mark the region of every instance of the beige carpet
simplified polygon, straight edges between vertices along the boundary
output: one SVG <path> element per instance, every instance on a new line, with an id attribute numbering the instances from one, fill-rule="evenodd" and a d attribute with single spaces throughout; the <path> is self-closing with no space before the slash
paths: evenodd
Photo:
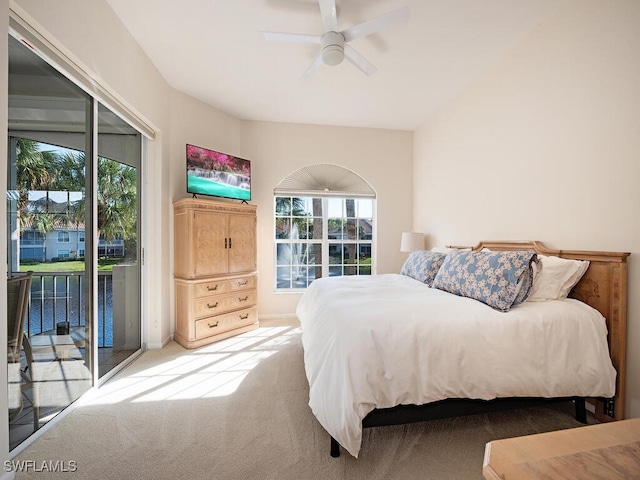
<path id="1" fill-rule="evenodd" d="M 362 449 L 358 460 L 343 451 L 338 459 L 329 457 L 329 438 L 308 408 L 308 386 L 304 372 L 299 328 L 295 320 L 263 321 L 260 329 L 196 350 L 186 350 L 173 342 L 161 350 L 149 351 L 100 389 L 92 399 L 86 401 L 14 460 L 30 460 L 39 468 L 44 462 L 74 465 L 75 473 L 17 472 L 16 479 L 68 478 L 79 479 L 265 479 L 282 480 L 319 479 L 428 479 L 447 480 L 482 479 L 482 466 L 485 443 L 495 439 L 579 426 L 567 406 L 527 409 L 396 426 L 365 429 Z"/>

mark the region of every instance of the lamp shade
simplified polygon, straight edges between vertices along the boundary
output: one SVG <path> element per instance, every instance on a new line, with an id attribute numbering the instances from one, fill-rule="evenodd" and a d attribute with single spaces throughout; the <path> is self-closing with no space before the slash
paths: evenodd
<path id="1" fill-rule="evenodd" d="M 414 250 L 423 250 L 425 247 L 425 241 L 423 233 L 411 232 L 403 232 L 401 242 L 401 252 L 410 252 Z"/>

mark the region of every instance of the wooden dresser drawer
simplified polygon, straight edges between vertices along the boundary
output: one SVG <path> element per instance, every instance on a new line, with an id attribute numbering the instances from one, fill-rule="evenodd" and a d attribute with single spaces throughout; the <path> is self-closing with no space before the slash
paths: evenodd
<path id="1" fill-rule="evenodd" d="M 225 293 L 229 291 L 231 286 L 228 280 L 210 280 L 212 281 L 200 282 L 194 283 L 194 294 L 195 298 L 198 298 L 212 295 Z"/>
<path id="2" fill-rule="evenodd" d="M 192 282 L 195 299 L 212 295 L 222 294 L 233 291 L 255 289 L 256 287 L 256 275 L 250 275 L 228 279 L 224 279 Z"/>
<path id="3" fill-rule="evenodd" d="M 199 339 L 218 334 L 226 331 L 235 329 L 245 325 L 249 325 L 257 322 L 257 308 L 254 306 L 252 307 L 212 317 L 201 319 L 196 321 L 196 339 Z"/>
<path id="4" fill-rule="evenodd" d="M 216 295 L 200 298 L 195 301 L 195 314 L 196 318 L 200 318 L 207 317 L 218 314 L 255 305 L 256 303 L 256 290 L 238 291 L 222 295 Z"/>
<path id="5" fill-rule="evenodd" d="M 229 284 L 228 286 L 231 291 L 235 291 L 252 289 L 256 289 L 256 275 L 251 275 L 249 276 L 239 277 L 228 280 Z"/>

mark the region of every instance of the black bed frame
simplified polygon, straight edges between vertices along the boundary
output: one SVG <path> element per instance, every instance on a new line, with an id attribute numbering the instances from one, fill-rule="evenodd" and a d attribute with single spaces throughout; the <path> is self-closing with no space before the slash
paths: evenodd
<path id="1" fill-rule="evenodd" d="M 553 403 L 573 401 L 575 405 L 575 417 L 577 421 L 587 425 L 586 406 L 585 398 L 578 397 L 562 398 L 543 398 L 524 397 L 520 398 L 501 398 L 489 401 L 464 399 L 456 399 L 444 400 L 423 405 L 400 405 L 390 408 L 373 410 L 362 421 L 363 428 L 403 424 L 461 416 L 479 414 L 510 409 L 525 408 Z M 330 456 L 336 458 L 340 456 L 340 444 L 331 436 Z"/>

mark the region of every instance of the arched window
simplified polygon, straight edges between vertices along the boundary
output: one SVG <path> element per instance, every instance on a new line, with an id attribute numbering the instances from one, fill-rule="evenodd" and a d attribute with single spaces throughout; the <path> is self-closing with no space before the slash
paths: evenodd
<path id="1" fill-rule="evenodd" d="M 346 168 L 330 164 L 316 164 L 299 169 L 283 179 L 274 190 L 275 244 L 274 290 L 285 291 L 304 289 L 316 278 L 330 276 L 353 275 L 370 275 L 375 272 L 375 192 L 365 180 Z"/>

